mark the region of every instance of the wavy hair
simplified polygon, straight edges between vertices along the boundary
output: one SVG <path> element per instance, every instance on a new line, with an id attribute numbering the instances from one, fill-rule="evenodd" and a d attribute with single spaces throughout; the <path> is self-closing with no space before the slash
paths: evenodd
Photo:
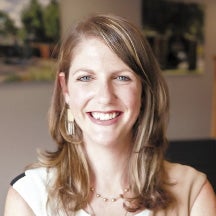
<path id="1" fill-rule="evenodd" d="M 74 25 L 67 38 L 63 41 L 59 52 L 58 67 L 49 115 L 49 127 L 51 135 L 56 142 L 58 146 L 57 150 L 53 152 L 46 152 L 40 155 L 39 160 L 43 166 L 50 167 L 55 167 L 57 175 L 56 179 L 52 187 L 49 191 L 49 202 L 52 203 L 53 197 L 64 211 L 69 214 L 85 207 L 89 196 L 91 166 L 89 164 L 83 148 L 81 129 L 76 125 L 76 137 L 69 137 L 65 130 L 66 105 L 64 99 L 58 79 L 59 72 L 64 72 L 67 80 L 74 49 L 84 38 L 93 37 L 100 39 L 126 64 L 139 76 L 142 84 L 142 101 L 140 113 L 136 122 L 133 128 L 133 149 L 128 164 L 128 177 L 131 191 L 134 196 L 129 198 L 125 197 L 125 201 L 124 206 L 127 210 L 132 212 L 142 208 L 146 208 L 155 210 L 168 207 L 172 200 L 171 196 L 166 190 L 166 174 L 163 163 L 164 159 L 164 153 L 167 147 L 166 130 L 168 118 L 169 101 L 167 86 L 163 77 L 159 66 L 147 41 L 141 30 L 123 18 L 112 15 L 99 14 L 89 17 Z M 130 202 L 130 205 L 125 204 Z"/>

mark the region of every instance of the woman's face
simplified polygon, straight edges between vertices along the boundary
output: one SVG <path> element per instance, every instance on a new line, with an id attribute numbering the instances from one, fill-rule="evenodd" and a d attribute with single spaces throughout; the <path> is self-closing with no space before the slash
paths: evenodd
<path id="1" fill-rule="evenodd" d="M 137 75 L 109 48 L 103 42 L 96 38 L 91 38 L 87 39 L 84 39 L 75 49 L 69 72 L 68 88 L 69 100 L 69 105 L 76 121 L 83 133 L 84 142 L 88 144 L 113 145 L 117 143 L 127 143 L 131 141 L 132 132 L 132 128 L 139 115 L 141 103 L 141 82 Z"/>

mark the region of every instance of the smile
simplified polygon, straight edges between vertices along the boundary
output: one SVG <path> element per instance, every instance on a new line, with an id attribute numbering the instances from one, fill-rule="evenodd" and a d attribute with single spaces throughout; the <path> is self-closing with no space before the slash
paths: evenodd
<path id="1" fill-rule="evenodd" d="M 107 113 L 95 112 L 91 112 L 91 116 L 95 119 L 97 120 L 106 121 L 111 120 L 119 116 L 120 114 L 120 112 L 111 112 Z"/>

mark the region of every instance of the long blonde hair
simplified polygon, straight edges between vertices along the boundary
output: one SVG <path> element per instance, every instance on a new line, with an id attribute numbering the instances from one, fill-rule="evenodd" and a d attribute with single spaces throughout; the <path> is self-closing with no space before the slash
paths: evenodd
<path id="1" fill-rule="evenodd" d="M 131 190 L 135 197 L 128 199 L 133 207 L 125 205 L 123 206 L 129 211 L 134 211 L 141 208 L 156 209 L 165 208 L 169 205 L 171 200 L 170 195 L 165 189 L 165 171 L 163 167 L 164 153 L 167 145 L 166 132 L 168 117 L 169 102 L 167 86 L 161 73 L 161 71 L 149 45 L 142 32 L 132 24 L 123 18 L 111 15 L 94 15 L 74 25 L 68 36 L 63 42 L 60 49 L 58 63 L 58 72 L 56 76 L 52 101 L 50 109 L 50 117 L 49 126 L 51 135 L 58 145 L 56 152 L 48 152 L 41 154 L 39 159 L 42 165 L 48 167 L 55 167 L 57 171 L 57 176 L 53 187 L 49 189 L 50 200 L 54 198 L 61 204 L 61 208 L 67 213 L 77 211 L 85 206 L 89 196 L 90 182 L 89 178 L 91 170 L 83 148 L 82 137 L 82 132 L 76 124 L 76 137 L 72 137 L 68 136 L 65 130 L 65 115 L 66 106 L 58 80 L 58 73 L 64 71 L 67 81 L 71 61 L 73 58 L 73 51 L 77 44 L 81 42 L 84 37 L 95 37 L 100 39 L 125 63 L 139 76 L 142 83 L 142 104 L 139 116 L 133 128 L 133 139 L 134 137 L 133 150 L 129 161 L 127 174 L 129 181 Z"/>

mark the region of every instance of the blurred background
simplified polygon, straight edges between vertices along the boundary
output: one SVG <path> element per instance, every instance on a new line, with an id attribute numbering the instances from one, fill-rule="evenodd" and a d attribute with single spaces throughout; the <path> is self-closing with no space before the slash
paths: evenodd
<path id="1" fill-rule="evenodd" d="M 0 212 L 3 212 L 6 193 L 11 179 L 24 170 L 25 166 L 37 160 L 36 153 L 37 149 L 53 150 L 55 146 L 49 135 L 47 121 L 47 115 L 49 107 L 55 73 L 55 64 L 61 39 L 65 36 L 72 23 L 83 17 L 96 12 L 105 13 L 111 13 L 125 17 L 143 29 L 161 66 L 170 91 L 170 120 L 167 134 L 172 146 L 179 146 L 170 152 L 169 157 L 178 157 L 174 151 L 183 155 L 188 155 L 189 159 L 199 160 L 192 163 L 195 167 L 199 164 L 200 169 L 210 173 L 210 179 L 212 183 L 216 183 L 216 167 L 215 162 L 216 144 L 215 140 L 216 134 L 216 31 L 215 23 L 216 17 L 216 0 L 210 0 L 102 0 L 0 0 L 0 138 L 1 142 L 0 165 L 0 179 L 1 185 Z M 200 164 L 205 160 L 205 168 Z"/>

